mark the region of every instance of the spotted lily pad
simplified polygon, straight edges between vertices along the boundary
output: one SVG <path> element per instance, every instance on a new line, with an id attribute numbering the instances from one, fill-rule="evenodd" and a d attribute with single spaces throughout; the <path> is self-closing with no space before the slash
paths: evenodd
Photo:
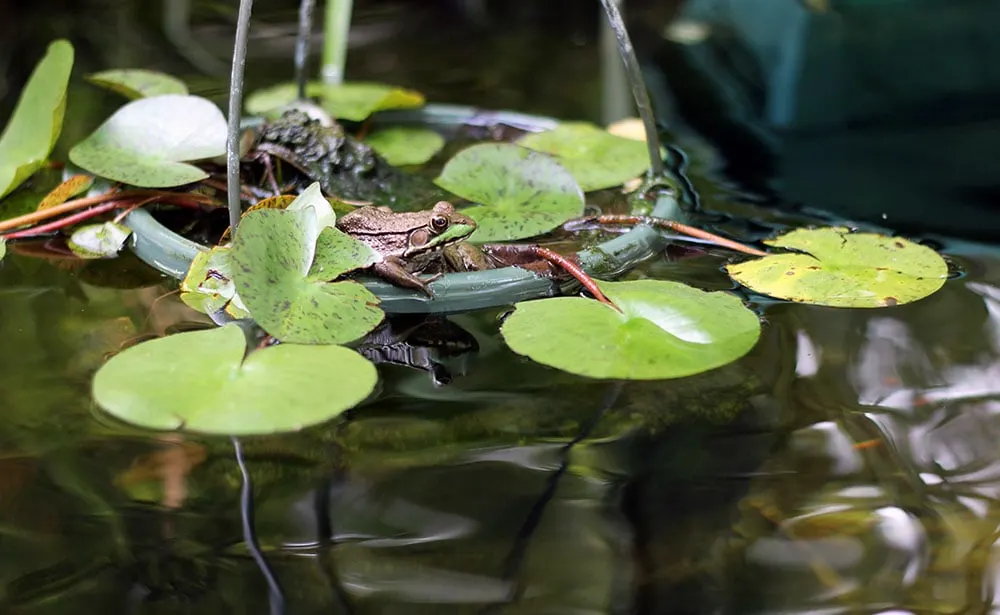
<path id="1" fill-rule="evenodd" d="M 901 238 L 868 233 L 854 233 L 843 226 L 811 229 L 799 229 L 765 242 L 772 246 L 805 252 L 801 253 L 778 254 L 727 266 L 727 270 L 734 280 L 755 291 L 781 299 L 834 307 L 873 308 L 892 306 L 916 301 L 940 290 L 948 276 L 948 266 L 939 254 L 928 248 Z"/>
<path id="2" fill-rule="evenodd" d="M 374 366 L 354 351 L 340 346 L 308 346 L 282 344 L 251 352 L 248 356 L 245 335 L 236 324 L 215 329 L 181 333 L 138 344 L 113 357 L 96 374 L 92 386 L 93 397 L 102 409 L 126 422 L 157 430 L 184 430 L 203 433 L 247 435 L 296 431 L 332 418 L 362 401 L 370 394 L 377 382 L 377 372 Z"/>
<path id="3" fill-rule="evenodd" d="M 86 76 L 87 80 L 94 84 L 120 94 L 130 99 L 135 99 L 169 94 L 188 95 L 187 86 L 180 80 L 170 75 L 155 71 L 140 69 L 121 69 L 104 71 Z"/>
<path id="4" fill-rule="evenodd" d="M 647 148 L 644 142 L 618 136 L 589 123 L 564 123 L 551 130 L 526 135 L 517 141 L 519 145 L 553 155 L 576 179 L 585 192 L 618 186 L 646 171 L 650 164 Z"/>
<path id="5" fill-rule="evenodd" d="M 52 43 L 41 61 L 36 65 L 27 84 L 22 91 L 12 115 L 0 138 L 0 199 L 8 194 L 44 165 L 61 132 L 66 102 L 66 90 L 74 59 L 73 47 L 64 39 Z"/>
<path id="6" fill-rule="evenodd" d="M 334 118 L 351 121 L 362 121 L 378 110 L 413 108 L 424 106 L 424 97 L 419 92 L 377 83 L 346 83 L 339 85 L 330 85 L 319 82 L 312 82 L 307 85 L 306 96 L 318 98 L 322 107 Z M 293 83 L 285 83 L 254 92 L 247 98 L 246 105 L 247 112 L 254 115 L 268 115 L 279 114 L 283 108 L 297 99 L 297 86 Z"/>
<path id="7" fill-rule="evenodd" d="M 208 174 L 187 162 L 215 157 L 225 153 L 227 124 L 222 112 L 210 101 L 196 96 L 165 95 L 135 100 L 122 107 L 94 132 L 70 151 L 69 155 L 74 164 L 96 175 L 136 186 L 153 188 L 178 186 L 206 179 Z"/>
<path id="8" fill-rule="evenodd" d="M 365 243 L 361 242 L 333 227 L 327 227 L 322 230 L 317 240 L 315 256 L 306 279 L 312 281 L 330 281 L 346 273 L 373 265 L 380 260 L 381 256 Z"/>
<path id="9" fill-rule="evenodd" d="M 121 224 L 109 221 L 101 224 L 92 224 L 79 227 L 73 232 L 68 242 L 68 247 L 79 257 L 89 259 L 114 257 L 120 252 L 131 233 L 131 229 Z"/>
<path id="10" fill-rule="evenodd" d="M 364 140 L 369 145 L 390 164 L 399 166 L 424 164 L 443 148 L 446 140 L 437 132 L 428 128 L 410 127 L 393 127 L 376 131 Z"/>
<path id="11" fill-rule="evenodd" d="M 751 350 L 760 335 L 759 318 L 734 295 L 723 292 L 707 292 L 676 282 L 649 280 L 599 283 L 602 290 L 622 311 L 590 299 L 575 297 L 562 297 L 518 303 L 514 312 L 504 323 L 500 332 L 512 350 L 537 362 L 586 377 L 641 380 L 677 378 L 704 372 L 733 362 Z"/>
<path id="12" fill-rule="evenodd" d="M 573 176 L 552 158 L 519 146 L 505 143 L 485 143 L 471 146 L 457 153 L 445 166 L 435 183 L 461 197 L 481 204 L 461 210 L 476 221 L 477 229 L 472 239 L 477 242 L 507 241 L 537 236 L 553 229 L 570 219 L 582 215 L 584 207 L 583 193 Z"/>
<path id="13" fill-rule="evenodd" d="M 209 251 L 199 251 L 194 258 L 180 287 L 180 299 L 191 308 L 203 313 L 211 315 L 223 310 L 232 317 L 238 319 L 249 318 L 249 312 L 236 292 L 235 285 L 232 280 L 231 247 L 227 246 L 214 247 Z"/>
<path id="14" fill-rule="evenodd" d="M 234 281 L 238 293 L 256 321 L 269 333 L 282 341 L 307 344 L 337 344 L 353 341 L 374 328 L 383 319 L 383 312 L 377 307 L 378 299 L 362 285 L 351 281 L 331 283 L 315 282 L 309 276 L 321 227 L 314 210 L 310 208 L 302 210 L 260 210 L 248 215 L 240 225 L 233 244 Z"/>

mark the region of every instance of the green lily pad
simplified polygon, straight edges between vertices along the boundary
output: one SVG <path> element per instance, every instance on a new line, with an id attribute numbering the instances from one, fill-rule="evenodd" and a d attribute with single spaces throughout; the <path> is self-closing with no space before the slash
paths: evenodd
<path id="1" fill-rule="evenodd" d="M 417 108 L 423 106 L 425 101 L 423 95 L 416 91 L 375 83 L 346 83 L 339 85 L 329 85 L 318 82 L 307 83 L 306 96 L 318 98 L 323 109 L 336 119 L 352 121 L 362 121 L 377 111 L 390 109 Z M 248 96 L 246 103 L 247 113 L 254 115 L 268 115 L 279 114 L 283 107 L 297 100 L 297 86 L 293 83 L 285 83 L 257 91 Z"/>
<path id="2" fill-rule="evenodd" d="M 241 223 L 233 244 L 234 281 L 238 293 L 256 321 L 269 333 L 282 341 L 309 344 L 337 344 L 353 341 L 373 329 L 385 316 L 377 306 L 379 300 L 363 286 L 355 282 L 322 283 L 313 281 L 307 277 L 313 262 L 319 231 L 319 223 L 312 208 L 297 211 L 265 209 L 253 212 Z"/>
<path id="3" fill-rule="evenodd" d="M 328 227 L 322 230 L 317 240 L 314 259 L 306 279 L 312 281 L 330 281 L 348 272 L 371 266 L 380 260 L 381 256 L 368 245 L 355 239 L 336 228 Z"/>
<path id="4" fill-rule="evenodd" d="M 591 299 L 562 297 L 517 303 L 515 312 L 504 322 L 501 332 L 511 350 L 537 362 L 586 377 L 639 380 L 678 378 L 704 372 L 733 362 L 751 350 L 760 335 L 759 318 L 734 295 L 723 292 L 706 292 L 677 282 L 639 280 L 622 282 L 599 282 L 600 288 L 623 312 Z"/>
<path id="5" fill-rule="evenodd" d="M 576 179 L 585 192 L 618 186 L 646 171 L 651 166 L 646 144 L 642 141 L 616 136 L 597 126 L 586 123 L 564 123 L 551 130 L 526 135 L 517 141 L 519 145 L 553 155 Z"/>
<path id="6" fill-rule="evenodd" d="M 140 69 L 121 69 L 104 71 L 89 75 L 85 78 L 92 83 L 120 94 L 130 99 L 145 98 L 169 94 L 188 95 L 188 89 L 184 82 L 170 75 L 155 71 Z"/>
<path id="7" fill-rule="evenodd" d="M 799 229 L 765 242 L 772 246 L 802 251 L 807 254 L 777 254 L 727 266 L 727 271 L 734 280 L 757 292 L 781 299 L 833 307 L 878 308 L 910 303 L 931 295 L 942 287 L 948 276 L 947 264 L 940 255 L 926 247 L 900 238 L 868 233 L 854 233 L 842 226 L 812 229 Z"/>
<path id="8" fill-rule="evenodd" d="M 196 96 L 164 95 L 135 100 L 122 107 L 93 133 L 70 150 L 69 157 L 74 164 L 96 175 L 138 187 L 160 188 L 180 186 L 207 178 L 209 174 L 186 162 L 216 157 L 225 153 L 227 124 L 222 112 L 210 101 Z"/>
<path id="9" fill-rule="evenodd" d="M 102 409 L 126 422 L 157 430 L 185 430 L 195 432 L 234 435 L 249 435 L 296 431 L 332 418 L 362 401 L 370 394 L 377 382 L 377 372 L 374 366 L 354 351 L 338 346 L 305 346 L 282 344 L 255 351 L 244 358 L 247 348 L 245 335 L 237 325 L 231 324 L 215 329 L 181 333 L 135 345 L 110 359 L 96 374 L 92 386 L 93 397 Z"/>
<path id="10" fill-rule="evenodd" d="M 474 219 L 478 225 L 473 240 L 478 243 L 513 240 L 537 236 L 554 229 L 568 220 L 582 215 L 585 203 L 583 193 L 573 176 L 551 157 L 516 145 L 501 143 L 485 143 L 471 146 L 459 152 L 450 159 L 434 183 L 460 197 L 482 204 L 463 209 L 462 213 Z"/>
<path id="11" fill-rule="evenodd" d="M 66 90 L 74 59 L 73 45 L 62 39 L 50 44 L 44 57 L 35 67 L 27 84 L 22 91 L 12 115 L 0 138 L 0 198 L 4 197 L 44 165 L 61 132 L 66 102 Z"/>
<path id="12" fill-rule="evenodd" d="M 6 241 L 4 238 L 0 237 L 0 260 L 2 260 L 5 256 L 7 251 L 6 246 Z"/>
<path id="13" fill-rule="evenodd" d="M 74 231 L 67 243 L 68 247 L 78 256 L 86 259 L 107 258 L 117 256 L 132 232 L 130 228 L 121 224 L 109 221 L 104 223 L 81 226 Z"/>
<path id="14" fill-rule="evenodd" d="M 222 310 L 234 318 L 241 319 L 250 317 L 249 312 L 236 292 L 235 285 L 232 280 L 231 246 L 217 246 L 208 251 L 199 251 L 194 258 L 180 287 L 180 299 L 191 308 L 203 313 L 210 315 Z"/>
<path id="15" fill-rule="evenodd" d="M 426 128 L 412 127 L 393 127 L 376 131 L 364 140 L 369 145 L 390 164 L 399 166 L 424 164 L 444 147 L 445 139 L 437 132 Z"/>

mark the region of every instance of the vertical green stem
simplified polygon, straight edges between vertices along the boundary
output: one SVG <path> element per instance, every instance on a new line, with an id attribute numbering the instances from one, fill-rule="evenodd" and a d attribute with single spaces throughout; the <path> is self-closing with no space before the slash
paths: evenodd
<path id="1" fill-rule="evenodd" d="M 253 0 L 241 0 L 239 10 L 232 65 L 229 95 L 227 149 L 227 193 L 231 233 L 234 238 L 241 215 L 240 198 L 240 176 L 239 172 L 240 158 L 240 126 L 248 32 Z"/>
<path id="2" fill-rule="evenodd" d="M 325 15 L 323 56 L 321 74 L 322 81 L 329 85 L 339 85 L 343 83 L 353 0 L 327 0 Z"/>
<path id="3" fill-rule="evenodd" d="M 660 156 L 660 142 L 649 96 L 645 85 L 640 66 L 615 0 L 601 0 L 611 27 L 617 40 L 620 53 L 625 66 L 638 112 L 645 128 L 647 148 L 649 153 L 652 173 L 658 177 L 665 176 L 665 169 L 663 161 Z"/>
<path id="4" fill-rule="evenodd" d="M 316 0 L 301 0 L 299 12 L 299 26 L 295 51 L 295 70 L 298 96 L 299 100 L 306 100 L 307 75 L 306 68 L 310 54 L 313 14 Z"/>

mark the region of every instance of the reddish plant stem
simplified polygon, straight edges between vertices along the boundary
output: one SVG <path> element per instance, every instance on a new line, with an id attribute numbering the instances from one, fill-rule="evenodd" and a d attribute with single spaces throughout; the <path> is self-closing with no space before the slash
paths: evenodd
<path id="1" fill-rule="evenodd" d="M 0 232 L 32 224 L 91 206 L 116 200 L 156 196 L 161 196 L 169 199 L 173 203 L 180 206 L 195 207 L 211 203 L 212 199 L 200 195 L 175 193 L 171 192 L 154 190 L 131 190 L 133 191 L 115 192 L 72 200 L 55 207 L 33 212 L 0 222 Z"/>
<path id="2" fill-rule="evenodd" d="M 608 214 L 592 217 L 594 221 L 603 224 L 616 224 L 629 225 L 646 224 L 671 230 L 681 234 L 709 241 L 721 247 L 756 256 L 767 256 L 768 253 L 746 245 L 694 227 L 662 218 L 642 216 Z"/>
<path id="3" fill-rule="evenodd" d="M 594 297 L 598 301 L 606 304 L 621 312 L 617 306 L 605 296 L 592 278 L 576 263 L 564 256 L 547 248 L 536 246 L 532 246 L 531 251 L 537 256 L 546 260 L 563 269 L 581 283 Z"/>
<path id="4" fill-rule="evenodd" d="M 31 228 L 13 232 L 2 235 L 4 239 L 8 240 L 26 238 L 53 232 L 114 209 L 121 206 L 122 202 L 112 201 L 97 205 L 94 207 L 43 225 L 32 227 Z"/>

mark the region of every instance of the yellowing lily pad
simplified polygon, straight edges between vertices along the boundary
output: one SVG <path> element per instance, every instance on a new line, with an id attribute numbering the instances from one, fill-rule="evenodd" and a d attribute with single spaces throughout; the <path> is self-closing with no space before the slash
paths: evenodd
<path id="1" fill-rule="evenodd" d="M 48 193 L 38 205 L 36 210 L 41 211 L 62 204 L 68 200 L 90 189 L 94 182 L 94 177 L 87 175 L 79 174 L 71 177 L 61 183 Z"/>
<path id="2" fill-rule="evenodd" d="M 0 237 L 0 260 L 1 260 L 5 257 L 6 253 L 6 241 L 4 238 Z"/>
<path id="3" fill-rule="evenodd" d="M 191 308 L 211 316 L 222 309 L 235 319 L 250 318 L 249 312 L 236 292 L 235 286 L 232 280 L 232 266 L 230 258 L 232 248 L 228 246 L 214 247 L 209 251 L 199 251 L 194 258 L 180 287 L 180 299 Z"/>
<path id="4" fill-rule="evenodd" d="M 772 246 L 796 250 L 807 253 L 778 254 L 727 266 L 727 270 L 733 279 L 754 291 L 781 299 L 834 307 L 873 308 L 894 306 L 919 300 L 939 290 L 947 279 L 948 267 L 943 258 L 931 249 L 901 238 L 868 233 L 854 233 L 843 227 L 800 229 L 765 242 Z"/>
<path id="5" fill-rule="evenodd" d="M 586 377 L 641 380 L 678 378 L 704 372 L 733 362 L 751 350 L 760 335 L 759 318 L 734 295 L 723 292 L 706 292 L 680 283 L 654 280 L 638 280 L 622 282 L 599 282 L 600 288 L 622 311 L 591 299 L 563 297 L 518 303 L 514 312 L 503 324 L 501 332 L 510 349 L 537 362 Z"/>
<path id="6" fill-rule="evenodd" d="M 138 344 L 113 357 L 97 372 L 92 385 L 92 393 L 98 405 L 107 412 L 126 422 L 153 429 L 236 435 L 264 434 L 294 431 L 328 420 L 364 400 L 377 384 L 377 372 L 374 366 L 354 351 L 338 346 L 305 346 L 282 344 L 254 351 L 244 358 L 247 350 L 246 338 L 239 326 L 232 324 L 215 329 L 182 333 Z"/>
<path id="7" fill-rule="evenodd" d="M 517 141 L 519 145 L 555 156 L 559 163 L 573 175 L 585 192 L 618 186 L 646 171 L 651 163 L 645 142 L 617 136 L 592 124 L 572 122 L 560 124 L 554 129 L 526 135 Z"/>
<path id="8" fill-rule="evenodd" d="M 187 86 L 180 80 L 170 75 L 156 71 L 140 69 L 120 69 L 99 72 L 86 77 L 91 83 L 118 93 L 130 99 L 149 97 L 170 94 L 188 95 Z"/>
<path id="9" fill-rule="evenodd" d="M 463 209 L 462 213 L 474 219 L 478 226 L 471 239 L 479 243 L 513 240 L 537 236 L 556 228 L 568 220 L 582 215 L 585 203 L 583 193 L 573 176 L 552 158 L 520 146 L 504 143 L 485 143 L 471 146 L 459 152 L 450 159 L 435 182 L 439 186 L 463 198 L 481 204 Z"/>
<path id="10" fill-rule="evenodd" d="M 437 132 L 426 128 L 412 127 L 393 127 L 376 131 L 364 140 L 369 145 L 390 164 L 399 166 L 423 164 L 432 158 L 445 145 L 445 139 Z"/>
<path id="11" fill-rule="evenodd" d="M 41 61 L 37 64 L 21 94 L 11 117 L 0 138 L 0 199 L 8 194 L 44 165 L 61 132 L 66 102 L 66 90 L 74 59 L 73 45 L 63 39 L 52 43 Z"/>
<path id="12" fill-rule="evenodd" d="M 307 344 L 338 344 L 353 341 L 373 329 L 385 316 L 378 306 L 378 299 L 362 285 L 351 281 L 332 283 L 315 282 L 308 275 L 313 263 L 320 227 L 315 210 L 310 207 L 302 210 L 283 210 L 266 209 L 253 212 L 243 220 L 234 239 L 232 257 L 236 290 L 253 317 L 268 333 L 283 341 Z"/>
<path id="13" fill-rule="evenodd" d="M 96 175 L 140 187 L 174 187 L 208 178 L 207 172 L 185 162 L 211 158 L 225 154 L 227 123 L 222 113 L 211 101 L 195 96 L 165 95 L 135 100 L 122 107 L 93 133 L 70 150 L 69 157 L 74 164 Z"/>
<path id="14" fill-rule="evenodd" d="M 390 109 L 417 108 L 424 105 L 424 97 L 418 92 L 392 86 L 374 83 L 346 83 L 339 85 L 329 85 L 318 82 L 312 82 L 307 85 L 306 95 L 318 98 L 323 109 L 336 119 L 352 121 L 362 121 L 377 111 Z M 247 113 L 255 115 L 267 115 L 279 113 L 282 108 L 296 100 L 297 96 L 297 86 L 293 83 L 286 83 L 254 92 L 247 98 L 246 105 Z"/>

